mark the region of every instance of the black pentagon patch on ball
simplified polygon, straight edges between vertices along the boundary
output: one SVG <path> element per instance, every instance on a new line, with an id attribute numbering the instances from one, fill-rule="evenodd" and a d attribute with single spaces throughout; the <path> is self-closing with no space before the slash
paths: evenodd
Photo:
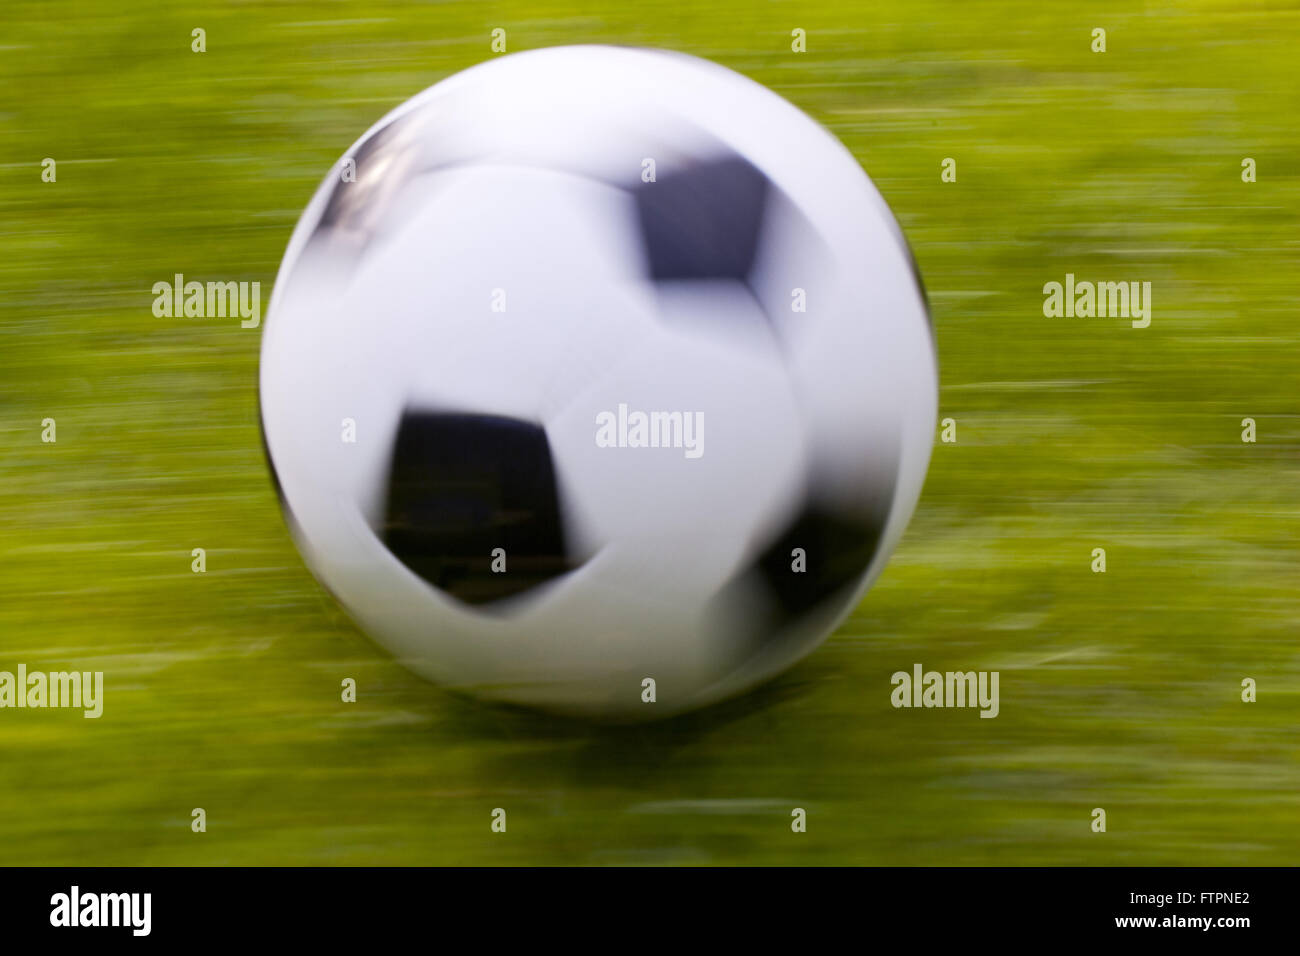
<path id="1" fill-rule="evenodd" d="M 869 566 L 878 548 L 889 510 L 887 506 L 880 510 L 878 520 L 846 516 L 809 504 L 758 557 L 753 568 L 774 603 L 775 615 L 768 633 L 773 634 L 856 582 Z M 793 569 L 795 549 L 801 549 L 807 563 L 804 571 Z"/>
<path id="2" fill-rule="evenodd" d="M 534 423 L 492 415 L 408 411 L 402 416 L 393 450 L 382 539 L 393 554 L 428 583 L 467 604 L 480 605 L 512 597 L 565 574 L 576 566 L 567 553 L 551 451 L 545 430 Z M 492 571 L 492 552 L 499 547 L 505 551 L 506 572 Z"/>
<path id="3" fill-rule="evenodd" d="M 650 275 L 653 280 L 746 278 L 755 258 L 769 183 L 765 175 L 746 160 L 736 155 L 701 162 L 661 175 L 656 182 L 641 184 L 634 192 Z"/>

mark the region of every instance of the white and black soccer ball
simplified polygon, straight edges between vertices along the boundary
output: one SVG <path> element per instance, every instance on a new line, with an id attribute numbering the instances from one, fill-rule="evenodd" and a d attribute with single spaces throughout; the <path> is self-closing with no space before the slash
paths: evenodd
<path id="1" fill-rule="evenodd" d="M 370 635 L 416 672 L 455 689 L 552 710 L 630 718 L 667 716 L 732 695 L 774 675 L 813 649 L 861 599 L 901 536 L 923 486 L 936 415 L 937 367 L 923 289 L 898 225 L 853 156 L 827 131 L 767 88 L 710 62 L 665 52 L 595 46 L 555 48 L 502 57 L 459 73 L 410 100 L 372 127 L 331 171 L 297 225 L 279 274 L 264 331 L 259 385 L 264 438 L 288 523 L 311 570 Z"/>

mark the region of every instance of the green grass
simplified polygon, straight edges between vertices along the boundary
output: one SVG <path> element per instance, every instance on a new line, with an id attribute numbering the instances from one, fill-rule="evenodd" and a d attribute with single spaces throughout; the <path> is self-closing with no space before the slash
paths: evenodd
<path id="1" fill-rule="evenodd" d="M 1087 4 L 782 3 L 226 4 L 5 0 L 0 26 L 0 668 L 105 670 L 106 714 L 96 722 L 69 711 L 0 710 L 0 864 L 498 863 L 1291 864 L 1300 841 L 1300 336 L 1296 322 L 1300 7 L 1281 3 Z M 259 446 L 255 385 L 260 334 L 225 319 L 154 319 L 150 286 L 172 275 L 262 281 L 264 305 L 296 217 L 336 156 L 385 111 L 437 80 L 485 58 L 494 26 L 506 27 L 511 51 L 580 41 L 659 45 L 711 57 L 772 87 L 838 133 L 872 175 L 906 229 L 931 295 L 942 371 L 941 416 L 958 420 L 958 443 L 937 445 L 924 495 L 903 543 L 865 603 L 817 653 L 757 694 L 668 723 L 616 731 L 460 700 L 403 671 L 355 629 L 305 570 L 282 524 Z M 893 711 L 888 675 L 919 661 L 931 668 L 1000 670 L 1001 716 L 983 721 L 970 710 Z M 1144 331 L 1114 319 L 1044 319 L 1041 287 L 1070 271 L 1082 278 L 1152 281 L 1155 319 Z M 339 703 L 339 680 L 350 675 L 361 687 L 356 705 Z M 810 811 L 806 835 L 789 832 L 792 806 Z M 489 833 L 492 808 L 508 809 L 508 834 Z M 208 548 L 208 573 L 190 573 L 191 548 Z M 808 54 L 789 52 L 791 28 L 808 30 Z M 57 445 L 39 441 L 42 418 L 58 419 Z M 1241 678 L 1258 680 L 1258 703 L 1240 702 Z M 1108 833 L 1090 832 L 1091 808 L 1108 810 Z M 1089 51 L 1094 26 L 1108 29 L 1108 53 Z M 1108 572 L 1089 572 L 1092 548 L 1107 548 Z M 958 182 L 940 183 L 942 158 L 957 158 Z M 206 28 L 208 53 L 190 53 L 192 28 Z M 191 808 L 207 809 L 208 832 L 190 832 Z M 1245 416 L 1258 420 L 1258 443 L 1239 441 Z M 1258 160 L 1258 183 L 1240 181 L 1244 156 Z M 40 181 L 42 158 L 57 159 L 57 183 Z"/>

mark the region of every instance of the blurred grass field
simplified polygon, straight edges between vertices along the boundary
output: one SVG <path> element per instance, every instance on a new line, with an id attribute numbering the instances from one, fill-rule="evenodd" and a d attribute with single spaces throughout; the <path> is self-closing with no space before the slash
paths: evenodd
<path id="1" fill-rule="evenodd" d="M 1300 345 L 1295 298 L 1300 252 L 1300 6 L 1290 3 L 1077 4 L 793 3 L 205 3 L 5 0 L 0 22 L 0 668 L 104 670 L 105 716 L 86 721 L 79 711 L 0 710 L 0 864 L 263 864 L 462 863 L 1295 864 L 1300 848 Z M 817 653 L 757 694 L 665 724 L 613 730 L 460 700 L 403 671 L 357 631 L 309 575 L 284 529 L 259 445 L 255 385 L 260 333 L 225 319 L 155 319 L 151 284 L 173 276 L 262 282 L 264 307 L 295 219 L 336 157 L 391 106 L 488 55 L 491 28 L 505 27 L 511 51 L 584 41 L 665 46 L 714 59 L 770 86 L 831 128 L 863 162 L 904 226 L 929 289 L 941 361 L 941 416 L 957 419 L 957 444 L 937 444 L 924 495 L 903 544 L 862 606 Z M 1001 671 L 1001 716 L 983 721 L 971 710 L 892 710 L 889 675 L 912 666 Z M 1069 272 L 1081 279 L 1152 281 L 1153 323 L 1042 317 L 1042 285 Z M 341 678 L 358 680 L 359 702 L 339 703 Z M 809 810 L 808 833 L 789 832 L 793 806 Z M 492 808 L 508 810 L 508 834 L 489 832 Z M 1108 810 L 1108 833 L 1090 832 L 1092 807 Z M 790 53 L 792 28 L 808 30 L 808 53 Z M 207 574 L 190 573 L 193 547 L 207 548 Z M 1107 574 L 1090 573 L 1092 548 L 1107 549 Z M 1240 702 L 1242 678 L 1258 680 L 1258 703 Z M 57 445 L 39 441 L 43 418 L 57 419 Z M 191 808 L 206 808 L 208 832 L 191 833 Z M 1090 52 L 1092 28 L 1107 29 L 1107 53 Z M 957 183 L 940 182 L 942 158 L 957 159 Z M 1242 157 L 1257 160 L 1258 183 L 1241 182 Z M 1258 421 L 1258 443 L 1241 442 L 1242 418 Z M 193 28 L 207 30 L 207 53 L 190 52 Z M 42 158 L 57 160 L 57 183 L 41 182 Z"/>

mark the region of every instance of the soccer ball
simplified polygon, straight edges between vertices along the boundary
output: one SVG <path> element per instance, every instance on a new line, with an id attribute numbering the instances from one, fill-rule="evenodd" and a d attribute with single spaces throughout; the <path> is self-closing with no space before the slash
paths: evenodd
<path id="1" fill-rule="evenodd" d="M 938 395 L 935 351 L 923 289 L 899 226 L 851 154 L 827 131 L 770 90 L 713 63 L 674 53 L 594 46 L 554 48 L 502 57 L 459 73 L 400 106 L 365 134 L 326 177 L 295 229 L 277 280 L 261 343 L 260 396 L 264 441 L 288 524 L 310 569 L 368 634 L 416 672 L 453 689 L 555 711 L 629 719 L 667 716 L 733 695 L 776 674 L 809 652 L 856 606 L 898 542 L 918 498 L 930 455 Z"/>

